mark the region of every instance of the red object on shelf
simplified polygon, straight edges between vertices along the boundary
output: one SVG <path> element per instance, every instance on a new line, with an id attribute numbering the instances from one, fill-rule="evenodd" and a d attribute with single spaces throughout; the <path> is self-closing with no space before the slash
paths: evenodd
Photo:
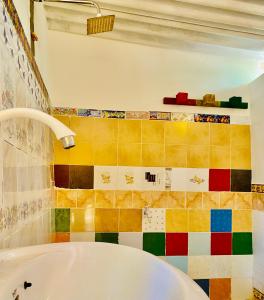
<path id="1" fill-rule="evenodd" d="M 194 99 L 188 99 L 188 104 L 186 105 L 195 106 L 196 106 L 196 100 Z"/>
<path id="2" fill-rule="evenodd" d="M 164 97 L 163 100 L 163 104 L 176 104 L 176 98 L 166 97 Z"/>
<path id="3" fill-rule="evenodd" d="M 188 105 L 188 93 L 182 92 L 181 92 L 177 94 L 176 97 L 176 104 L 181 105 Z"/>

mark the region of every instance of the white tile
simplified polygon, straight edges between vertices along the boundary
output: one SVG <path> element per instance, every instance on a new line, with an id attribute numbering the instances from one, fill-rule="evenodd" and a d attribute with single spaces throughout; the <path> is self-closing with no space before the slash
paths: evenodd
<path id="1" fill-rule="evenodd" d="M 171 190 L 174 191 L 187 191 L 187 168 L 173 168 L 171 172 Z"/>
<path id="2" fill-rule="evenodd" d="M 231 296 L 232 300 L 247 300 L 252 299 L 253 294 L 252 291 L 253 287 L 252 286 L 252 278 L 232 278 L 231 283 Z"/>
<path id="3" fill-rule="evenodd" d="M 209 191 L 209 169 L 201 168 L 188 168 L 187 171 L 187 191 L 193 192 L 197 191 L 201 192 L 205 192 Z"/>
<path id="4" fill-rule="evenodd" d="M 252 277 L 253 265 L 253 255 L 233 255 L 232 258 L 232 278 L 237 277 L 241 277 L 239 278 L 246 277 Z"/>
<path id="5" fill-rule="evenodd" d="M 216 256 L 211 256 L 211 263 L 210 267 L 211 271 L 211 276 L 208 278 L 231 278 L 232 272 L 232 259 L 231 255 L 214 255 Z"/>
<path id="6" fill-rule="evenodd" d="M 210 241 L 211 243 L 211 235 L 210 233 L 196 232 L 189 232 L 188 237 L 188 254 L 191 255 L 197 256 L 198 255 L 210 255 L 211 246 Z"/>
<path id="7" fill-rule="evenodd" d="M 143 232 L 164 232 L 165 230 L 165 209 L 157 208 L 147 208 L 143 210 Z"/>
<path id="8" fill-rule="evenodd" d="M 140 169 L 141 174 L 142 190 L 161 191 L 165 191 L 165 168 L 161 168 L 157 167 L 158 168 L 152 168 L 144 167 Z M 148 173 L 153 176 L 155 176 L 155 182 L 151 182 L 146 178 L 147 174 Z"/>
<path id="9" fill-rule="evenodd" d="M 71 242 L 94 242 L 95 240 L 95 233 L 93 232 L 75 232 L 70 234 L 70 238 Z"/>
<path id="10" fill-rule="evenodd" d="M 123 166 L 125 167 L 118 167 L 117 184 L 117 188 L 120 190 L 141 190 L 142 184 L 141 168 L 139 167 L 127 167 Z"/>
<path id="11" fill-rule="evenodd" d="M 138 233 L 130 232 L 120 232 L 119 235 L 119 244 L 140 249 L 143 249 L 143 234 L 142 232 Z"/>
<path id="12" fill-rule="evenodd" d="M 117 169 L 116 167 L 102 166 L 95 166 L 94 169 L 94 189 L 111 190 L 115 190 L 117 186 Z"/>
<path id="13" fill-rule="evenodd" d="M 188 275 L 193 279 L 210 278 L 211 276 L 211 256 L 189 256 L 188 261 Z"/>
<path id="14" fill-rule="evenodd" d="M 231 115 L 230 118 L 230 124 L 251 124 L 250 116 L 243 116 L 235 115 Z"/>

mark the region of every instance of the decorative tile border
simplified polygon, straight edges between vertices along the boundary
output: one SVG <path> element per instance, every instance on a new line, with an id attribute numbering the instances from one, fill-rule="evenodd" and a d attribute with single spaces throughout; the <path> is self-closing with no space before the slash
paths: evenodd
<path id="1" fill-rule="evenodd" d="M 42 91 L 45 97 L 45 100 L 48 107 L 50 107 L 50 102 L 48 93 L 37 64 L 33 55 L 29 44 L 22 25 L 20 21 L 19 17 L 13 2 L 12 0 L 2 0 L 6 8 L 18 35 L 19 38 L 22 44 L 22 46 L 25 52 L 28 59 L 30 65 L 35 75 Z M 3 14 L 1 14 L 1 17 L 3 17 Z"/>
<path id="2" fill-rule="evenodd" d="M 255 299 L 264 300 L 264 294 L 255 288 L 253 288 L 253 291 Z"/>
<path id="3" fill-rule="evenodd" d="M 264 184 L 251 184 L 251 192 L 262 193 L 264 193 Z"/>
<path id="4" fill-rule="evenodd" d="M 248 107 L 248 103 L 243 103 L 242 101 L 242 97 L 235 96 L 231 97 L 228 101 L 216 101 L 215 96 L 214 94 L 208 94 L 204 95 L 202 100 L 190 99 L 188 97 L 188 93 L 184 92 L 179 92 L 176 96 L 175 98 L 171 97 L 164 97 L 163 100 L 163 104 L 176 105 L 198 106 L 213 107 L 235 108 L 238 109 L 247 109 Z"/>
<path id="5" fill-rule="evenodd" d="M 121 111 L 107 110 L 85 109 L 81 108 L 81 109 L 65 107 L 53 107 L 53 114 L 56 115 L 80 116 L 84 117 L 103 118 L 128 119 L 143 120 L 160 120 L 169 121 L 192 122 L 202 122 L 219 123 L 230 124 L 230 116 L 228 115 L 199 114 L 176 112 L 170 112 L 148 111 Z"/>

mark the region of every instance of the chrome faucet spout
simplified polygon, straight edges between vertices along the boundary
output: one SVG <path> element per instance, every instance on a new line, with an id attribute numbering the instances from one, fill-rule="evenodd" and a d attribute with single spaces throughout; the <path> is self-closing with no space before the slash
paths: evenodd
<path id="1" fill-rule="evenodd" d="M 74 147 L 75 145 L 74 141 L 74 137 L 76 134 L 66 126 L 58 120 L 48 114 L 38 110 L 29 108 L 10 108 L 12 109 L 8 109 L 0 111 L 0 122 L 3 121 L 10 119 L 19 118 L 28 118 L 36 120 L 48 126 L 54 133 L 57 139 L 61 141 L 63 145 L 64 149 L 68 149 Z"/>

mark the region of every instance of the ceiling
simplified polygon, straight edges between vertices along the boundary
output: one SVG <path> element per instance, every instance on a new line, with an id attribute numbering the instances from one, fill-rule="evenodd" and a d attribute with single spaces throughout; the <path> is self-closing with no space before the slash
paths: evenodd
<path id="1" fill-rule="evenodd" d="M 96 37 L 146 45 L 156 47 L 164 47 L 174 49 L 197 49 L 204 46 L 213 48 L 217 47 L 224 50 L 237 49 L 245 51 L 256 55 L 264 53 L 264 0 L 181 0 L 177 1 L 173 0 L 103 0 L 99 2 L 103 14 L 116 14 L 116 19 L 114 29 L 112 32 L 97 34 Z M 86 33 L 86 19 L 95 15 L 96 11 L 95 9 L 86 5 L 74 4 L 46 3 L 44 3 L 50 31 L 53 30 L 85 35 Z"/>

